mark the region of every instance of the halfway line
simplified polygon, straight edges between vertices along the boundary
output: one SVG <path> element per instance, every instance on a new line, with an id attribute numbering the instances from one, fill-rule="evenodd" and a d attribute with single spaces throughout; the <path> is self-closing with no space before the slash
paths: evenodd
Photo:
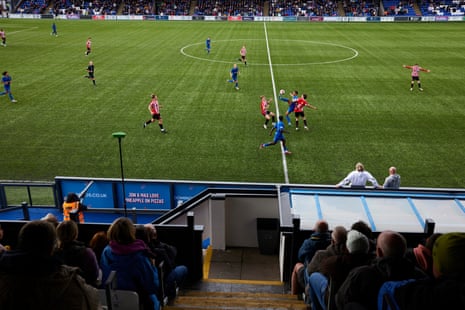
<path id="1" fill-rule="evenodd" d="M 267 31 L 266 24 L 264 21 L 264 27 L 266 46 L 267 49 L 268 63 L 270 70 L 271 79 L 274 99 L 276 112 L 277 122 L 279 119 L 279 113 L 278 102 L 275 79 L 274 78 L 273 68 L 271 58 L 268 36 Z M 282 142 L 280 143 L 281 149 L 282 159 L 283 169 L 285 181 L 286 184 L 289 184 L 289 178 L 287 164 L 286 155 L 284 152 L 284 148 Z"/>

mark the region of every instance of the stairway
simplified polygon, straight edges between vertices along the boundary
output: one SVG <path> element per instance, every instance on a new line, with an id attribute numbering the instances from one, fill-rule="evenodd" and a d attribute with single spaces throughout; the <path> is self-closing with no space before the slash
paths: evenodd
<path id="1" fill-rule="evenodd" d="M 296 298 L 296 296 L 288 294 L 265 293 L 253 292 L 214 292 L 194 291 L 185 291 L 178 296 L 172 305 L 164 307 L 166 310 L 189 309 L 193 310 L 208 309 L 226 309 L 230 310 L 239 309 L 256 309 L 283 310 L 288 309 L 303 310 L 307 309 L 303 301 Z"/>
<path id="2" fill-rule="evenodd" d="M 164 307 L 164 310 L 187 309 L 191 310 L 210 309 L 226 309 L 230 310 L 243 309 L 255 309 L 284 310 L 288 309 L 307 310 L 305 303 L 294 295 L 289 294 L 288 284 L 281 282 L 279 276 L 278 255 L 262 255 L 257 248 L 230 248 L 224 251 L 208 249 L 204 259 L 204 278 L 194 283 L 190 283 L 181 289 L 176 299 L 168 306 Z"/>

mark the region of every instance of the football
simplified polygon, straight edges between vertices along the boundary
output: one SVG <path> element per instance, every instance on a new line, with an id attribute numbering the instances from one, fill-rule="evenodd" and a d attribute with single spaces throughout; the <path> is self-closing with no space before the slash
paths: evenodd
<path id="1" fill-rule="evenodd" d="M 283 89 L 282 88 L 279 92 L 280 95 L 284 95 L 285 94 L 285 90 Z"/>

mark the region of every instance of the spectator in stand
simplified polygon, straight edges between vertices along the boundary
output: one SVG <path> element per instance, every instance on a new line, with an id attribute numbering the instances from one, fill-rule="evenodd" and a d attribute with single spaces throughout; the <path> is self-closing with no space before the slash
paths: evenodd
<path id="1" fill-rule="evenodd" d="M 101 256 L 104 249 L 109 243 L 109 240 L 107 236 L 107 232 L 103 231 L 99 231 L 94 234 L 91 239 L 89 243 L 89 247 L 93 250 L 98 262 L 100 262 Z"/>
<path id="2" fill-rule="evenodd" d="M 389 168 L 389 176 L 385 178 L 385 183 L 384 181 L 383 188 L 386 189 L 399 189 L 400 185 L 400 180 L 401 178 L 399 174 L 397 174 L 397 170 L 396 167 L 393 166 Z"/>
<path id="3" fill-rule="evenodd" d="M 135 291 L 139 294 L 139 299 L 145 310 L 157 310 L 161 307 L 158 300 L 159 284 L 158 271 L 152 262 L 149 250 L 146 244 L 142 240 L 136 239 L 136 229 L 131 220 L 125 217 L 119 217 L 109 226 L 108 233 L 109 245 L 105 248 L 101 256 L 100 265 L 102 269 L 102 283 L 104 283 L 112 270 L 116 271 L 118 289 Z"/>
<path id="4" fill-rule="evenodd" d="M 355 170 L 351 172 L 340 182 L 335 186 L 338 188 L 342 187 L 346 185 L 350 185 L 352 187 L 365 187 L 367 182 L 370 182 L 373 186 L 375 188 L 382 188 L 378 183 L 376 179 L 367 171 L 365 169 L 363 164 L 359 162 L 355 166 Z"/>
<path id="5" fill-rule="evenodd" d="M 84 280 L 79 274 L 77 268 L 64 265 L 54 258 L 52 254 L 56 244 L 56 228 L 48 221 L 37 220 L 26 223 L 21 229 L 18 236 L 18 248 L 4 253 L 0 258 L 0 309 L 41 309 L 54 310 L 71 309 L 94 310 L 99 309 L 98 293 L 96 289 L 86 284 Z"/>
<path id="6" fill-rule="evenodd" d="M 397 288 L 395 294 L 396 300 L 401 309 L 417 310 L 454 309 L 465 309 L 465 233 L 459 232 L 452 232 L 439 236 L 434 243 L 432 254 L 433 258 L 433 270 L 434 278 L 430 278 L 422 280 L 418 280 Z"/>
<path id="7" fill-rule="evenodd" d="M 344 281 L 336 294 L 336 309 L 350 309 L 349 307 L 357 306 L 361 309 L 377 309 L 377 304 L 378 293 L 382 284 L 387 281 L 397 281 L 407 279 L 419 279 L 425 277 L 426 274 L 414 266 L 414 264 L 404 257 L 407 247 L 405 238 L 399 232 L 389 231 L 384 231 L 378 236 L 377 241 L 376 253 L 377 257 L 371 265 L 358 267 L 352 270 Z"/>
<path id="8" fill-rule="evenodd" d="M 425 244 L 421 243 L 416 247 L 412 249 L 408 249 L 406 253 L 406 257 L 412 261 L 415 265 L 427 273 L 428 275 L 433 276 L 433 263 L 432 252 L 434 244 L 437 238 L 441 236 L 441 233 L 434 233 L 426 239 Z"/>
<path id="9" fill-rule="evenodd" d="M 151 224 L 147 224 L 143 227 L 147 235 L 148 242 L 148 246 L 155 255 L 157 263 L 163 262 L 163 269 L 165 289 L 165 293 L 168 297 L 171 300 L 175 298 L 177 289 L 182 286 L 187 276 L 188 270 L 186 266 L 176 264 L 177 248 L 159 240 L 155 226 Z"/>
<path id="10" fill-rule="evenodd" d="M 317 251 L 325 249 L 330 245 L 331 241 L 331 236 L 328 230 L 328 224 L 325 220 L 320 220 L 315 223 L 313 231 L 309 238 L 304 241 L 300 248 L 298 252 L 298 262 L 294 267 L 291 277 L 291 293 L 299 295 L 304 291 L 305 285 L 306 270 L 308 265 Z"/>
<path id="11" fill-rule="evenodd" d="M 332 294 L 335 294 L 350 272 L 354 268 L 370 264 L 372 258 L 370 254 L 369 255 L 370 246 L 368 238 L 363 234 L 355 230 L 352 230 L 347 233 L 346 247 L 347 251 L 343 253 L 329 257 L 321 262 L 321 272 L 316 272 L 311 274 L 308 280 L 309 284 L 309 292 L 312 305 L 311 304 L 312 309 L 326 309 L 328 302 L 329 295 L 328 288 L 330 279 L 332 282 Z"/>
<path id="12" fill-rule="evenodd" d="M 331 234 L 331 244 L 324 250 L 318 250 L 315 254 L 310 262 L 307 267 L 307 272 L 310 276 L 314 272 L 320 272 L 321 264 L 325 259 L 331 256 L 343 254 L 347 251 L 346 245 L 347 237 L 347 231 L 345 227 L 341 226 L 335 226 Z"/>
<path id="13" fill-rule="evenodd" d="M 59 222 L 57 217 L 52 213 L 47 213 L 43 218 L 42 216 L 41 220 L 47 221 L 51 223 L 56 227 L 58 226 Z"/>
<path id="14" fill-rule="evenodd" d="M 0 255 L 8 249 L 0 243 Z M 3 235 L 4 233 L 2 228 L 0 224 L 0 242 L 3 238 Z"/>
<path id="15" fill-rule="evenodd" d="M 372 254 L 372 258 L 375 258 L 376 245 L 376 241 L 373 236 L 372 230 L 369 225 L 365 222 L 361 220 L 359 220 L 351 225 L 351 230 L 356 230 L 360 232 L 366 236 L 369 240 L 370 244 L 370 251 L 368 251 Z"/>
<path id="16" fill-rule="evenodd" d="M 77 240 L 78 236 L 78 226 L 76 222 L 72 221 L 62 221 L 57 227 L 58 247 L 56 251 L 55 256 L 68 266 L 78 267 L 80 271 L 81 276 L 85 279 L 87 283 L 93 286 L 97 286 L 97 282 L 99 275 L 99 266 L 95 254 L 92 249 L 87 247 L 81 242 Z"/>

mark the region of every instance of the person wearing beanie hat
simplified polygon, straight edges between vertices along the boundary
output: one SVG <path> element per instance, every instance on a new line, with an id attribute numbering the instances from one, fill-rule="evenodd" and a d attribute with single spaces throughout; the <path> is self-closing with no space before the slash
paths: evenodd
<path id="1" fill-rule="evenodd" d="M 395 299 L 400 309 L 418 310 L 437 309 L 465 309 L 465 233 L 461 232 L 452 232 L 441 235 L 435 242 L 432 250 L 433 264 L 433 270 L 434 278 L 430 277 L 422 280 L 418 280 L 397 288 L 395 292 Z"/>
<path id="2" fill-rule="evenodd" d="M 465 274 L 465 233 L 455 232 L 445 234 L 439 237 L 434 244 L 432 253 L 433 257 L 433 273 L 436 278 L 445 275 Z"/>
<path id="3" fill-rule="evenodd" d="M 370 247 L 368 238 L 363 234 L 360 232 L 356 230 L 352 230 L 348 232 L 346 244 L 347 250 L 351 253 L 365 253 L 365 254 L 369 252 L 369 247 Z"/>

